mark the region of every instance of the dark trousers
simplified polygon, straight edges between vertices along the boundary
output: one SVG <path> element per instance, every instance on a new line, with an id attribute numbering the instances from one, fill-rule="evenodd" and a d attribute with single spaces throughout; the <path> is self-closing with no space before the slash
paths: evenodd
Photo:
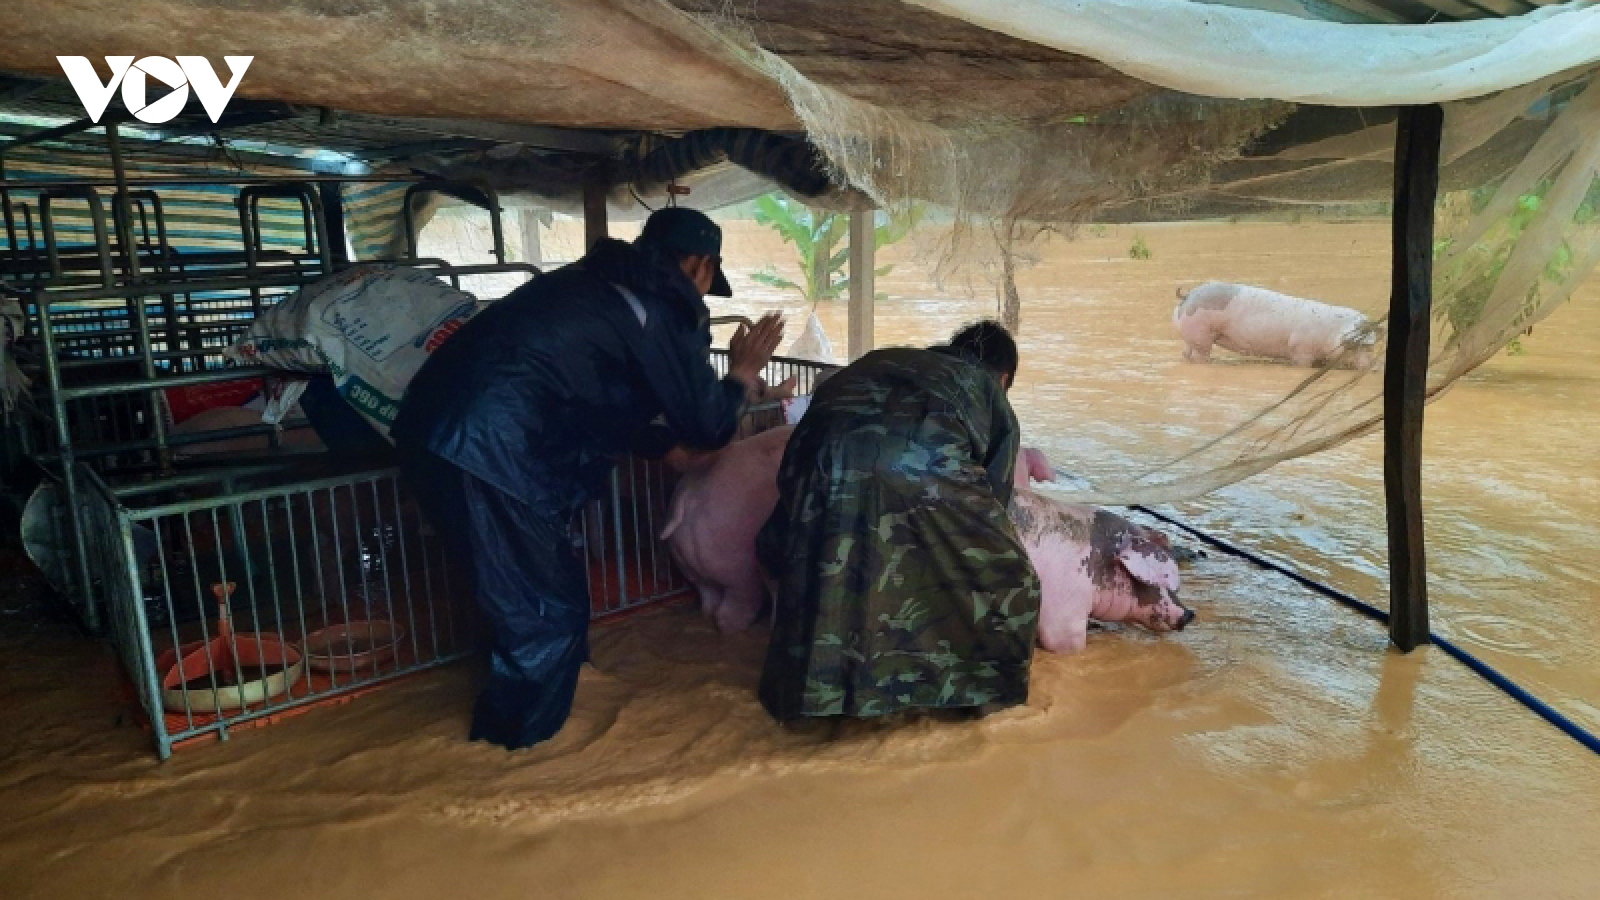
<path id="1" fill-rule="evenodd" d="M 430 523 L 440 531 L 454 570 L 470 580 L 471 589 L 491 631 L 489 679 L 474 708 L 470 737 L 515 749 L 543 742 L 558 732 L 569 715 L 581 665 L 588 660 L 587 630 L 591 611 L 585 573 L 571 542 L 568 511 L 538 509 L 493 487 L 432 453 L 400 446 L 402 475 Z"/>
<path id="2" fill-rule="evenodd" d="M 316 375 L 308 379 L 308 385 L 299 402 L 307 420 L 330 453 L 346 458 L 386 457 L 394 452 L 389 442 L 360 415 L 339 393 L 330 375 Z"/>

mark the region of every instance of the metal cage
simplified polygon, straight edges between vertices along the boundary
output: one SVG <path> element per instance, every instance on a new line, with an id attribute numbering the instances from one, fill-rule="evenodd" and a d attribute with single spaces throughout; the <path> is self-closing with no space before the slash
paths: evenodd
<path id="1" fill-rule="evenodd" d="M 169 436 L 161 392 L 173 388 L 273 376 L 270 370 L 232 367 L 222 351 L 268 307 L 347 263 L 331 238 L 322 189 L 336 179 L 254 178 L 214 181 L 167 179 L 128 191 L 117 166 L 119 191 L 107 196 L 104 181 L 44 184 L 4 183 L 7 212 L 14 200 L 9 190 L 34 191 L 40 211 L 40 233 L 28 227 L 25 247 L 13 235 L 0 260 L 0 279 L 11 294 L 24 296 L 27 328 L 17 356 L 34 378 L 34 390 L 7 412 L 4 433 L 5 480 L 14 485 L 38 470 L 60 483 L 67 529 L 68 583 L 58 585 L 90 630 L 104 630 L 103 609 L 94 592 L 84 536 L 82 468 L 108 478 L 120 473 L 174 475 L 173 447 L 259 434 L 277 450 L 282 431 L 267 425 Z M 236 193 L 238 250 L 181 251 L 173 246 L 161 195 L 164 185 L 229 189 Z M 410 257 L 392 261 L 430 270 L 458 287 L 463 276 L 498 273 L 539 274 L 533 265 L 505 261 L 502 253 L 490 264 L 457 266 L 441 260 Z M 94 227 L 72 234 L 57 227 L 64 204 L 81 207 Z M 274 205 L 279 241 L 269 246 L 264 235 L 263 208 Z M 433 183 L 412 178 L 379 178 L 360 181 L 413 183 L 413 190 L 434 189 Z M 492 192 L 481 194 L 498 234 L 500 210 Z M 414 232 L 408 207 L 404 225 Z"/>
<path id="2" fill-rule="evenodd" d="M 475 645 L 472 610 L 464 592 L 453 589 L 441 542 L 430 532 L 400 487 L 394 469 L 242 489 L 234 476 L 189 480 L 177 487 L 143 484 L 114 487 L 84 466 L 90 587 L 106 605 L 110 635 L 148 721 L 160 758 L 179 743 L 277 716 L 460 658 Z M 275 658 L 263 650 L 271 645 L 289 650 Z M 217 631 L 225 627 L 233 633 L 230 645 Z"/>
<path id="3" fill-rule="evenodd" d="M 240 251 L 181 252 L 172 245 L 158 186 L 102 197 L 103 182 L 53 185 L 41 191 L 38 239 L 24 206 L 27 246 L 14 241 L 0 260 L 0 283 L 26 299 L 27 329 L 19 357 L 34 377 L 34 388 L 6 413 L 6 477 L 24 460 L 49 482 L 51 503 L 38 512 L 39 533 L 54 555 L 48 574 L 90 629 L 109 635 L 163 759 L 179 745 L 357 693 L 378 683 L 460 658 L 473 647 L 475 622 L 467 592 L 454 589 L 442 549 L 391 469 L 345 473 L 283 455 L 182 469 L 170 451 L 185 444 L 262 433 L 277 442 L 277 428 L 254 426 L 180 436 L 168 435 L 163 390 L 270 376 L 270 370 L 230 366 L 221 354 L 260 312 L 346 263 L 331 242 L 322 191 L 308 180 L 243 178 L 236 181 Z M 676 476 L 658 462 L 628 459 L 612 475 L 608 492 L 585 508 L 573 523 L 573 548 L 587 558 L 592 613 L 598 620 L 682 594 L 688 587 L 660 538 Z M 539 271 L 529 263 L 505 263 L 497 199 L 461 185 L 421 183 L 407 194 L 442 189 L 486 206 L 496 235 L 496 263 L 463 266 L 411 256 L 394 262 L 429 269 L 458 287 L 464 275 Z M 294 247 L 267 247 L 262 240 L 262 207 L 284 203 L 301 216 Z M 796 375 L 805 394 L 828 367 L 778 358 L 763 373 L 771 384 Z M 69 244 L 59 227 L 64 204 L 81 204 L 93 225 L 90 243 Z M 778 403 L 751 407 L 739 431 L 748 435 L 784 421 Z M 416 228 L 406 203 L 403 222 L 413 249 Z M 725 373 L 726 354 L 714 351 L 712 364 Z"/>
<path id="4" fill-rule="evenodd" d="M 93 599 L 107 611 L 110 635 L 153 733 L 158 755 L 164 758 L 180 743 L 278 716 L 460 658 L 475 647 L 471 598 L 454 585 L 441 543 L 423 521 L 392 469 L 276 484 L 269 470 L 114 484 L 80 463 L 87 582 Z M 682 595 L 690 588 L 659 536 L 669 508 L 676 477 L 660 462 L 628 458 L 612 473 L 608 494 L 593 501 L 572 524 L 573 550 L 586 558 L 592 617 L 600 620 Z M 248 664 L 219 658 L 215 625 L 229 620 L 237 642 L 287 646 L 299 662 L 269 661 L 258 653 Z M 802 361 L 776 360 L 767 375 L 799 376 L 807 389 L 827 368 Z M 753 434 L 783 420 L 778 403 L 748 410 L 741 428 Z M 334 638 L 366 635 L 368 646 L 333 652 Z"/>

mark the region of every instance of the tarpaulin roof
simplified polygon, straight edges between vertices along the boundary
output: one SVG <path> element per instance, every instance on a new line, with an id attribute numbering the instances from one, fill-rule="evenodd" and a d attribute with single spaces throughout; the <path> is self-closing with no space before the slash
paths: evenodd
<path id="1" fill-rule="evenodd" d="M 1466 24 L 1442 22 L 1398 28 L 1344 25 L 1307 18 L 1339 10 L 1395 18 L 1404 4 L 1259 2 L 1254 5 L 1298 8 L 1300 16 L 1179 0 L 912 0 L 855 0 L 846 7 L 823 0 L 769 0 L 744 5 L 705 0 L 544 0 L 251 0 L 14 0 L 0 5 L 0 28 L 8 37 L 0 68 L 13 73 L 60 76 L 56 55 L 253 55 L 239 96 L 397 116 L 429 116 L 587 128 L 674 131 L 724 125 L 791 131 L 800 125 L 782 89 L 746 60 L 723 37 L 747 37 L 822 86 L 941 124 L 1000 115 L 1012 120 L 1091 112 L 1115 105 L 1159 85 L 1199 93 L 1303 99 L 1308 90 L 1283 83 L 1281 76 L 1305 73 L 1326 85 L 1355 79 L 1380 103 L 1456 99 L 1462 89 L 1439 86 L 1440 77 L 1482 94 L 1532 80 L 1598 55 L 1600 10 L 1581 0 L 1528 16 Z M 1438 9 L 1411 2 L 1413 12 L 1472 14 L 1490 7 L 1437 0 Z M 1274 37 L 1240 45 L 1239 34 Z M 1450 57 L 1451 45 L 1473 51 Z"/>

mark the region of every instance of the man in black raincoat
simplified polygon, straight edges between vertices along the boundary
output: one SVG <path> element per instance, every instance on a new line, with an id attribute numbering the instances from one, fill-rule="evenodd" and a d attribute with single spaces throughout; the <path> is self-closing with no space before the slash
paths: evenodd
<path id="1" fill-rule="evenodd" d="M 677 443 L 700 451 L 717 449 L 733 438 L 746 397 L 781 338 L 783 321 L 775 315 L 739 332 L 730 344 L 730 374 L 720 380 L 709 363 L 710 329 L 704 294 L 732 295 L 720 267 L 721 231 L 709 218 L 691 209 L 667 208 L 652 214 L 634 244 L 602 239 L 580 262 L 534 279 L 470 320 L 428 359 L 410 383 L 391 431 L 406 479 L 458 569 L 469 578 L 492 633 L 490 677 L 474 708 L 471 736 L 516 750 L 554 736 L 570 712 L 580 666 L 586 659 L 590 604 L 584 569 L 569 538 L 571 517 L 602 485 L 617 457 L 630 450 L 658 456 Z M 663 415 L 667 427 L 649 425 Z"/>

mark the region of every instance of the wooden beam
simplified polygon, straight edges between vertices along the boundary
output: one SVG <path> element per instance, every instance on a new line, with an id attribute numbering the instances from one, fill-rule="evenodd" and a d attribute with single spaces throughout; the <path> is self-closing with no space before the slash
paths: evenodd
<path id="1" fill-rule="evenodd" d="M 871 210 L 851 212 L 849 231 L 850 244 L 849 265 L 850 287 L 848 314 L 848 356 L 852 362 L 874 348 L 873 328 L 875 312 L 875 212 Z"/>
<path id="2" fill-rule="evenodd" d="M 1433 233 L 1443 115 L 1441 106 L 1403 107 L 1398 121 L 1395 151 L 1395 185 L 1392 217 L 1393 239 L 1392 286 L 1384 378 L 1384 467 L 1390 570 L 1390 635 L 1392 643 L 1404 653 L 1430 641 L 1421 488 L 1423 423 L 1431 331 Z"/>
<path id="3" fill-rule="evenodd" d="M 598 241 L 608 236 L 607 209 L 607 184 L 604 179 L 593 175 L 585 180 L 583 188 L 583 197 L 585 232 L 585 250 L 591 249 Z"/>

